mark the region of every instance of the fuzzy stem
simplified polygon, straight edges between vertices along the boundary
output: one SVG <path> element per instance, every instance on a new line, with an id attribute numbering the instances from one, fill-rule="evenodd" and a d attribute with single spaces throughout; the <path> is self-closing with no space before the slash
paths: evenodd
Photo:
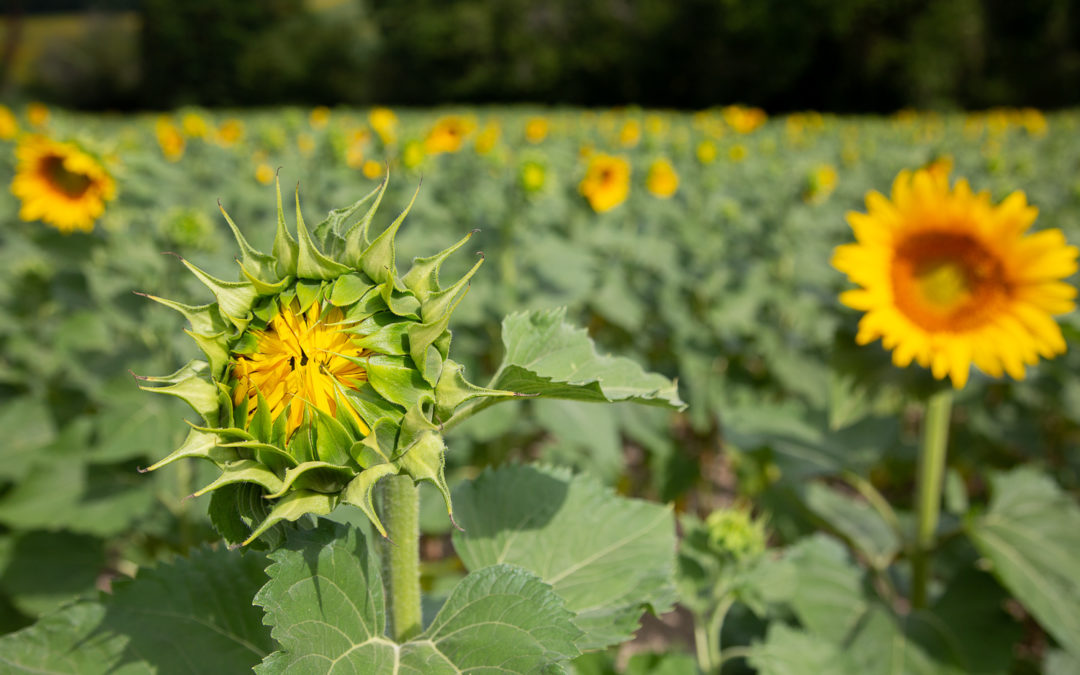
<path id="1" fill-rule="evenodd" d="M 914 608 L 926 607 L 928 585 L 930 577 L 931 553 L 939 518 L 947 450 L 949 423 L 953 393 L 948 389 L 944 389 L 930 397 L 927 406 L 924 424 L 922 445 L 920 449 L 916 490 L 916 532 L 912 559 L 912 580 L 911 603 Z"/>
<path id="2" fill-rule="evenodd" d="M 381 548 L 384 582 L 389 600 L 391 636 L 398 642 L 402 643 L 422 632 L 422 624 L 419 563 L 419 492 L 411 477 L 406 474 L 386 477 L 379 483 L 380 495 L 380 517 L 387 529 L 389 538 L 382 540 Z"/>
<path id="3" fill-rule="evenodd" d="M 719 667 L 722 662 L 721 653 L 721 633 L 725 618 L 735 599 L 729 596 L 724 598 L 712 612 L 701 615 L 695 614 L 694 618 L 696 654 L 700 670 L 707 675 L 714 675 L 719 672 Z"/>

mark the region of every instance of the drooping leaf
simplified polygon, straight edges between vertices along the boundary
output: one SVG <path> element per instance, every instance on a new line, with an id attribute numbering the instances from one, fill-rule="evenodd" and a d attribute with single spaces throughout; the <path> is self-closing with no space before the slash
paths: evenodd
<path id="1" fill-rule="evenodd" d="M 802 624 L 812 632 L 838 644 L 847 637 L 868 608 L 867 600 L 861 590 L 862 572 L 849 558 L 846 550 L 839 542 L 824 535 L 814 535 L 798 542 L 786 552 L 784 557 L 794 565 L 799 573 L 799 582 L 790 601 L 791 605 Z"/>
<path id="2" fill-rule="evenodd" d="M 73 673 L 92 675 L 99 673 L 186 675 L 247 671 L 273 649 L 268 629 L 261 623 L 259 610 L 251 605 L 250 599 L 264 580 L 265 557 L 250 553 L 243 554 L 222 549 L 215 550 L 197 549 L 191 556 L 157 568 L 141 570 L 136 579 L 117 583 L 111 596 L 103 596 L 99 602 L 81 602 L 46 617 L 34 626 L 0 638 L 0 661 L 7 673 Z"/>
<path id="3" fill-rule="evenodd" d="M 820 483 L 814 482 L 807 487 L 806 502 L 810 509 L 849 540 L 857 549 L 866 555 L 875 568 L 884 569 L 900 549 L 902 544 L 899 537 L 878 512 L 864 502 L 843 494 Z"/>
<path id="4" fill-rule="evenodd" d="M 1031 467 L 1024 467 L 992 478 L 992 497 L 988 512 L 968 522 L 968 532 L 979 551 L 992 563 L 993 573 L 1065 649 L 1075 656 L 1080 656 L 1080 507 L 1048 476 Z"/>
<path id="5" fill-rule="evenodd" d="M 401 646 L 384 636 L 387 617 L 379 567 L 358 530 L 323 521 L 313 531 L 292 533 L 286 546 L 270 555 L 274 562 L 267 570 L 270 580 L 256 596 L 256 604 L 264 608 L 274 637 L 282 647 L 255 669 L 261 675 L 311 675 L 332 672 L 344 675 L 437 675 L 471 672 L 534 673 L 578 654 L 574 641 L 579 634 L 560 598 L 549 587 L 524 569 L 502 565 L 475 572 L 458 584 L 426 632 Z"/>
<path id="6" fill-rule="evenodd" d="M 678 397 L 676 384 L 661 375 L 646 372 L 631 359 L 598 354 L 593 343 L 584 330 L 575 328 L 565 322 L 565 307 L 552 310 L 514 313 L 503 320 L 503 340 L 506 351 L 503 362 L 488 387 L 553 398 L 562 398 L 587 401 L 619 401 L 626 400 L 668 406 L 680 409 L 686 406 Z"/>
<path id="7" fill-rule="evenodd" d="M 675 561 L 674 519 L 669 507 L 618 497 L 590 476 L 571 476 L 568 471 L 524 466 L 508 466 L 485 473 L 456 491 L 454 502 L 463 531 L 454 533 L 454 546 L 468 569 L 473 570 L 500 563 L 519 565 L 536 573 L 566 601 L 567 608 L 577 613 L 575 623 L 585 632 L 578 644 L 582 649 L 599 648 L 629 639 L 646 607 L 662 612 L 674 601 L 673 577 Z"/>
<path id="8" fill-rule="evenodd" d="M 535 673 L 580 654 L 576 644 L 582 633 L 571 621 L 573 614 L 565 608 L 563 600 L 533 573 L 513 565 L 495 565 L 470 573 L 456 586 L 428 629 L 414 640 L 403 645 L 400 673 L 412 675 L 478 673 Z"/>

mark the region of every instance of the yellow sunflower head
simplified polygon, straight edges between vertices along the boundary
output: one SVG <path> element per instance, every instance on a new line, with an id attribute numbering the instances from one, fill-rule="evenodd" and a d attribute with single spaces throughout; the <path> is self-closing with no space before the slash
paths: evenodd
<path id="1" fill-rule="evenodd" d="M 1027 203 L 1024 193 L 1017 190 L 996 206 L 986 192 L 974 193 L 964 179 L 951 188 L 946 174 L 935 170 L 902 171 L 893 183 L 891 199 L 873 190 L 866 197 L 867 212 L 847 214 L 858 242 L 837 247 L 831 263 L 860 288 L 842 293 L 841 302 L 866 314 L 860 319 L 857 342 L 864 345 L 880 338 L 897 366 L 906 367 L 913 361 L 929 369 L 937 380 L 949 376 L 957 389 L 966 385 L 971 365 L 996 378 L 1006 373 L 1018 380 L 1025 376 L 1025 366 L 1064 352 L 1067 345 L 1053 316 L 1072 311 L 1076 289 L 1062 280 L 1077 272 L 1078 248 L 1068 245 L 1060 229 L 1048 229 L 1027 235 L 1038 211 Z"/>
<path id="2" fill-rule="evenodd" d="M 369 237 L 372 219 L 387 182 L 351 206 L 331 212 L 324 221 L 310 230 L 304 223 L 297 198 L 297 237 L 287 230 L 278 190 L 278 226 L 271 256 L 253 249 L 226 214 L 241 251 L 239 282 L 215 279 L 186 260 L 184 264 L 213 292 L 216 301 L 199 307 L 148 296 L 184 314 L 191 326 L 189 332 L 206 356 L 165 377 L 141 377 L 150 391 L 177 396 L 188 402 L 202 418 L 179 449 L 151 467 L 150 471 L 187 456 L 210 460 L 221 469 L 220 477 L 195 494 L 214 492 L 210 515 L 226 539 L 248 543 L 283 520 L 295 520 L 306 513 L 325 514 L 343 502 L 359 506 L 385 536 L 372 505 L 372 488 L 384 476 L 402 474 L 434 483 L 451 507 L 443 471 L 444 447 L 439 425 L 461 404 L 480 396 L 508 396 L 514 394 L 478 388 L 464 380 L 462 367 L 449 359 L 449 318 L 483 259 L 447 288 L 439 283 L 440 264 L 472 235 L 428 258 L 416 258 L 407 274 L 397 275 L 394 239 L 408 209 L 377 237 Z"/>
<path id="3" fill-rule="evenodd" d="M 16 148 L 16 173 L 11 185 L 11 192 L 22 201 L 19 216 L 24 221 L 40 220 L 67 234 L 77 230 L 92 232 L 95 220 L 104 213 L 105 203 L 115 197 L 115 182 L 100 162 L 73 143 L 55 141 L 40 135 L 32 135 L 24 138 Z"/>
<path id="4" fill-rule="evenodd" d="M 534 144 L 542 142 L 547 136 L 549 132 L 550 124 L 547 118 L 538 116 L 528 119 L 525 126 L 525 137 L 528 142 Z"/>
<path id="5" fill-rule="evenodd" d="M 595 212 L 605 212 L 624 202 L 629 195 L 630 165 L 625 158 L 599 153 L 589 155 L 589 162 L 586 173 L 578 188 L 588 201 Z"/>
<path id="6" fill-rule="evenodd" d="M 467 117 L 456 115 L 449 115 L 438 119 L 427 135 L 424 142 L 424 149 L 428 155 L 433 155 L 443 153 L 454 153 L 460 150 L 464 140 L 476 127 L 475 121 Z"/>
<path id="7" fill-rule="evenodd" d="M 384 145 L 392 145 L 396 143 L 397 137 L 398 118 L 394 112 L 388 108 L 382 107 L 378 107 L 371 110 L 368 118 L 370 124 L 382 141 Z"/>
<path id="8" fill-rule="evenodd" d="M 670 198 L 677 190 L 679 183 L 679 177 L 673 166 L 669 160 L 661 158 L 654 161 L 650 166 L 646 180 L 646 186 L 649 192 L 655 196 L 664 199 Z"/>

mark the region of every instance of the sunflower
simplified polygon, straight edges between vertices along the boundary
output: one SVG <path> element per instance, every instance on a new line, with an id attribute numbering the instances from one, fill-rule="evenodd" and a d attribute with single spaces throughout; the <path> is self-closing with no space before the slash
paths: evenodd
<path id="1" fill-rule="evenodd" d="M 548 121 L 545 117 L 533 117 L 528 120 L 525 127 L 525 137 L 528 142 L 532 144 L 537 144 L 543 141 L 548 136 L 550 125 Z"/>
<path id="2" fill-rule="evenodd" d="M 344 317 L 339 307 L 330 307 L 324 312 L 317 302 L 304 313 L 299 312 L 299 302 L 294 300 L 290 306 L 282 309 L 265 330 L 255 332 L 256 348 L 253 354 L 237 357 L 234 373 L 236 380 L 233 390 L 234 404 L 239 407 L 246 398 L 249 424 L 261 403 L 268 405 L 269 419 L 274 420 L 287 413 L 286 438 L 290 438 L 303 422 L 306 406 L 310 405 L 333 416 L 342 393 L 348 390 L 357 391 L 367 379 L 365 369 L 356 362 L 371 353 L 353 345 L 353 336 L 342 329 Z M 365 434 L 368 428 L 353 407 L 345 406 Z M 261 392 L 264 401 L 257 400 Z"/>
<path id="3" fill-rule="evenodd" d="M 630 164 L 626 159 L 601 153 L 591 155 L 585 176 L 579 186 L 581 192 L 589 202 L 595 212 L 605 212 L 624 202 L 629 194 Z"/>
<path id="4" fill-rule="evenodd" d="M 995 378 L 1005 373 L 1019 380 L 1025 376 L 1025 366 L 1066 351 L 1066 343 L 1052 316 L 1072 311 L 1076 289 L 1061 280 L 1077 272 L 1078 248 L 1068 245 L 1059 228 L 1025 235 L 1037 216 L 1037 209 L 1027 204 L 1024 192 L 1017 191 L 995 206 L 986 192 L 973 193 L 966 180 L 959 180 L 951 190 L 946 174 L 924 169 L 900 172 L 893 184 L 891 200 L 874 190 L 866 196 L 867 212 L 847 214 L 858 242 L 837 247 L 831 263 L 861 288 L 844 292 L 839 298 L 845 305 L 866 312 L 860 321 L 856 342 L 864 345 L 880 338 L 899 368 L 915 361 L 941 379 L 948 375 L 958 390 L 966 384 L 971 364 Z"/>
<path id="5" fill-rule="evenodd" d="M 475 122 L 469 118 L 456 115 L 448 115 L 437 120 L 425 139 L 424 146 L 426 153 L 432 155 L 444 153 L 455 153 L 460 149 L 464 140 L 475 128 Z"/>
<path id="6" fill-rule="evenodd" d="M 18 216 L 25 221 L 41 220 L 67 234 L 75 230 L 92 231 L 95 220 L 103 213 L 105 202 L 115 197 L 115 182 L 100 163 L 73 143 L 56 142 L 43 136 L 31 135 L 20 142 L 16 149 L 17 168 L 10 190 L 23 202 Z"/>
<path id="7" fill-rule="evenodd" d="M 650 166 L 646 180 L 646 186 L 649 192 L 655 196 L 664 199 L 670 198 L 677 190 L 679 183 L 679 176 L 668 159 L 657 159 Z"/>

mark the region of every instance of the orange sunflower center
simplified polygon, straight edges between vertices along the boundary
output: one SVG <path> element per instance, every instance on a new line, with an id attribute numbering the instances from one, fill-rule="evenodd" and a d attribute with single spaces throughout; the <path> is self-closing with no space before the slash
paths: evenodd
<path id="1" fill-rule="evenodd" d="M 67 170 L 64 165 L 64 157 L 56 155 L 48 155 L 42 159 L 40 165 L 42 174 L 55 189 L 71 198 L 78 198 L 83 196 L 92 184 L 92 179 L 83 174 Z"/>
<path id="2" fill-rule="evenodd" d="M 896 247 L 892 263 L 892 284 L 896 305 L 910 320 L 928 331 L 963 331 L 976 328 L 988 322 L 1012 296 L 1012 289 L 1000 259 L 970 235 L 944 232 L 924 232 L 910 236 Z"/>
<path id="3" fill-rule="evenodd" d="M 260 392 L 269 408 L 271 420 L 287 413 L 286 433 L 289 438 L 304 421 L 305 408 L 309 405 L 333 416 L 340 402 L 347 401 L 346 392 L 360 389 L 366 380 L 366 370 L 356 361 L 369 354 L 353 344 L 351 334 L 342 330 L 343 314 L 335 306 L 322 315 L 317 302 L 305 313 L 296 312 L 294 308 L 284 308 L 265 330 L 256 332 L 257 346 L 256 353 L 236 358 L 234 401 L 237 406 L 246 398 L 248 402 L 249 423 L 256 411 Z M 367 427 L 353 407 L 345 404 L 362 431 L 367 431 Z"/>

